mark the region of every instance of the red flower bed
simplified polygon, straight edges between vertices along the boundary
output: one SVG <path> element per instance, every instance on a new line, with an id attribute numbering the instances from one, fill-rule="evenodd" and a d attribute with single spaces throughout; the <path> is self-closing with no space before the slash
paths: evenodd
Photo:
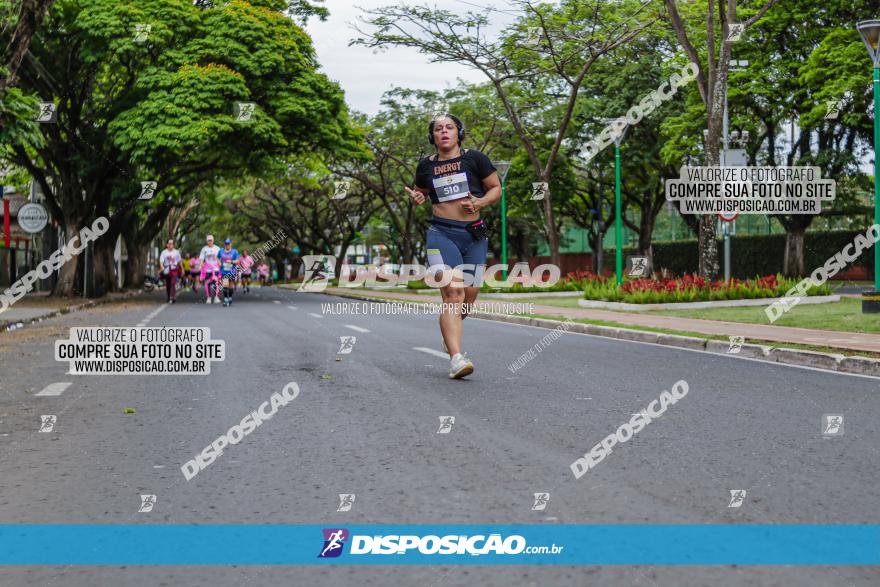
<path id="1" fill-rule="evenodd" d="M 711 282 L 700 276 L 694 275 L 686 275 L 679 278 L 640 278 L 624 282 L 621 289 L 626 293 L 631 293 L 647 291 L 666 292 L 674 292 L 692 290 L 696 289 L 701 290 L 716 291 L 732 289 L 737 289 L 743 287 L 775 290 L 780 285 L 776 275 L 770 275 L 749 280 L 742 280 L 732 279 L 728 282 L 721 280 Z"/>

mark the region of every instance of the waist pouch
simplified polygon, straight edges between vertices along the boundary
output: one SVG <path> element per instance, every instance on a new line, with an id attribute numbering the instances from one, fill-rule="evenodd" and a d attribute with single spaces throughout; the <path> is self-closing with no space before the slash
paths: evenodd
<path id="1" fill-rule="evenodd" d="M 448 222 L 435 218 L 430 221 L 433 224 L 455 228 L 465 228 L 470 233 L 474 240 L 478 241 L 484 238 L 486 238 L 489 232 L 489 226 L 482 218 L 475 221 L 464 226 L 450 222 Z"/>

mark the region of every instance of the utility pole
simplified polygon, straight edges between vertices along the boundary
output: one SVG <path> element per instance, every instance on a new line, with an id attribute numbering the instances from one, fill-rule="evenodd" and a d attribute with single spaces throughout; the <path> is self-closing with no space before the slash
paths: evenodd
<path id="1" fill-rule="evenodd" d="M 729 119 L 728 104 L 729 81 L 725 85 L 723 109 L 723 123 L 722 136 L 723 146 L 721 154 L 721 166 L 725 168 L 728 164 L 729 136 Z M 723 241 L 724 275 L 725 282 L 729 282 L 731 278 L 731 251 L 730 228 L 731 222 L 723 221 L 722 225 Z M 741 71 L 750 63 L 746 60 L 730 60 L 728 57 L 728 72 Z"/>

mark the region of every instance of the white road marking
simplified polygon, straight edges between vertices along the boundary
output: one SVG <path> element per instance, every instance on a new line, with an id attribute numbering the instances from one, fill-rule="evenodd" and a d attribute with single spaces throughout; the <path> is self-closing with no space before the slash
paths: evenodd
<path id="1" fill-rule="evenodd" d="M 273 303 L 278 304 L 282 303 L 278 300 L 273 300 Z"/>
<path id="2" fill-rule="evenodd" d="M 309 313 L 310 316 L 317 318 L 323 318 L 323 316 L 315 313 Z"/>
<path id="3" fill-rule="evenodd" d="M 673 351 L 680 351 L 705 354 L 717 357 L 724 357 L 735 360 L 742 360 L 767 364 L 766 365 L 814 371 L 827 374 L 871 379 L 875 380 L 880 379 L 876 376 L 825 369 L 814 367 L 765 360 L 749 357 L 745 357 L 734 354 L 725 354 L 708 351 L 655 343 L 613 338 L 604 336 L 577 332 L 567 331 L 566 334 L 603 339 L 609 342 L 614 341 L 622 343 L 628 343 L 651 346 Z M 516 324 L 500 322 L 502 324 L 507 324 L 519 327 L 532 328 L 543 330 L 551 330 L 547 328 L 525 324 Z M 472 317 L 476 320 L 480 320 L 480 317 Z M 770 347 L 774 348 L 785 348 L 783 347 Z"/>
<path id="4" fill-rule="evenodd" d="M 292 310 L 297 310 L 297 307 L 290 305 L 287 306 L 287 307 Z"/>
<path id="5" fill-rule="evenodd" d="M 343 325 L 347 328 L 363 333 L 368 333 L 371 331 L 367 329 L 353 325 Z"/>
<path id="6" fill-rule="evenodd" d="M 148 323 L 167 307 L 169 304 L 167 303 L 160 306 L 152 312 L 145 317 L 141 322 L 136 325 L 138 327 L 145 327 L 147 323 Z"/>
<path id="7" fill-rule="evenodd" d="M 449 359 L 449 354 L 433 349 L 422 347 L 413 347 L 413 350 L 421 351 L 432 355 L 446 359 Z"/>
<path id="8" fill-rule="evenodd" d="M 42 390 L 35 395 L 37 396 L 57 396 L 62 394 L 72 383 L 70 382 L 55 382 L 57 383 L 52 383 L 47 386 Z"/>

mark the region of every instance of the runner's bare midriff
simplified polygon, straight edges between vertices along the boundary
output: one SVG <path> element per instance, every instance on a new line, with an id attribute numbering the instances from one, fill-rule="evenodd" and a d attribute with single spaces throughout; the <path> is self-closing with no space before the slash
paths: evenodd
<path id="1" fill-rule="evenodd" d="M 463 197 L 461 200 L 455 200 L 432 205 L 433 215 L 439 218 L 444 218 L 463 221 L 476 221 L 481 217 L 479 212 L 471 214 L 466 213 L 462 208 L 461 203 L 464 199 Z"/>

